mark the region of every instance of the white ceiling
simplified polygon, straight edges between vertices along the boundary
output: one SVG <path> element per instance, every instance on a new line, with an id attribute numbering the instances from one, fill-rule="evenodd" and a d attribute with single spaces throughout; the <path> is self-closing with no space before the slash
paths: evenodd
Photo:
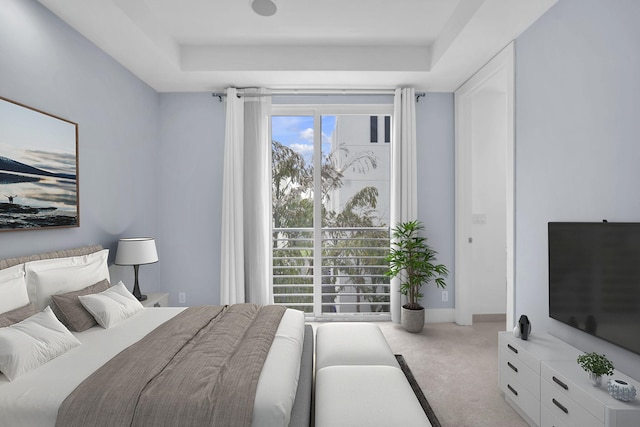
<path id="1" fill-rule="evenodd" d="M 430 91 L 454 91 L 477 70 L 553 5 L 557 0 L 278 0 L 278 12 L 272 17 L 261 17 L 251 10 L 251 0 L 38 0 L 44 5 L 158 92 L 218 91 L 228 86 L 247 87 L 261 86 L 276 89 L 386 89 L 404 86 Z"/>

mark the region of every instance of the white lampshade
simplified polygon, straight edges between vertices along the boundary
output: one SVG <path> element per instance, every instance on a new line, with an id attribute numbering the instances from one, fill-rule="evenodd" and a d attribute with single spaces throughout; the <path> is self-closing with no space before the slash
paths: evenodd
<path id="1" fill-rule="evenodd" d="M 140 265 L 154 263 L 158 261 L 158 257 L 154 238 L 124 238 L 119 240 L 117 250 L 115 261 L 115 264 L 120 265 Z"/>

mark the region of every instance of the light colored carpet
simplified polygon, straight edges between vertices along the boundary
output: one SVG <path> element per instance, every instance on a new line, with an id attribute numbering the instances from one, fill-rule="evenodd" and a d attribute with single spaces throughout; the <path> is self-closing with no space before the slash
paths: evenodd
<path id="1" fill-rule="evenodd" d="M 460 326 L 450 323 L 427 324 L 420 334 L 407 333 L 400 325 L 387 322 L 378 322 L 380 327 L 394 353 L 403 355 L 426 397 L 443 427 L 526 427 L 527 423 L 506 403 L 498 387 L 498 331 L 506 329 L 504 322 L 476 322 L 474 326 Z"/>

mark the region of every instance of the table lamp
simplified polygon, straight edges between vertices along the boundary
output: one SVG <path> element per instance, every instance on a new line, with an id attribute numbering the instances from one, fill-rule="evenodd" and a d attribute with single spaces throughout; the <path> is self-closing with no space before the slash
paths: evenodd
<path id="1" fill-rule="evenodd" d="M 121 238 L 118 243 L 115 264 L 120 265 L 133 265 L 135 278 L 133 294 L 139 301 L 143 301 L 147 299 L 146 295 L 141 294 L 138 279 L 138 270 L 140 265 L 154 263 L 158 261 L 158 257 L 154 238 Z"/>

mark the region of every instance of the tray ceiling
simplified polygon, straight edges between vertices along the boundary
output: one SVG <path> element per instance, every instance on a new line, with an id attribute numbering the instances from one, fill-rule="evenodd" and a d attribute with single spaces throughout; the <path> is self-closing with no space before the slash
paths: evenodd
<path id="1" fill-rule="evenodd" d="M 377 89 L 410 86 L 429 91 L 453 91 L 485 63 L 549 9 L 557 0 L 307 0 L 276 0 L 278 12 L 269 18 L 253 13 L 250 0 L 38 0 L 46 7 L 149 85 L 160 92 L 217 91 L 231 85 L 240 87 L 261 86 L 277 89 Z"/>

